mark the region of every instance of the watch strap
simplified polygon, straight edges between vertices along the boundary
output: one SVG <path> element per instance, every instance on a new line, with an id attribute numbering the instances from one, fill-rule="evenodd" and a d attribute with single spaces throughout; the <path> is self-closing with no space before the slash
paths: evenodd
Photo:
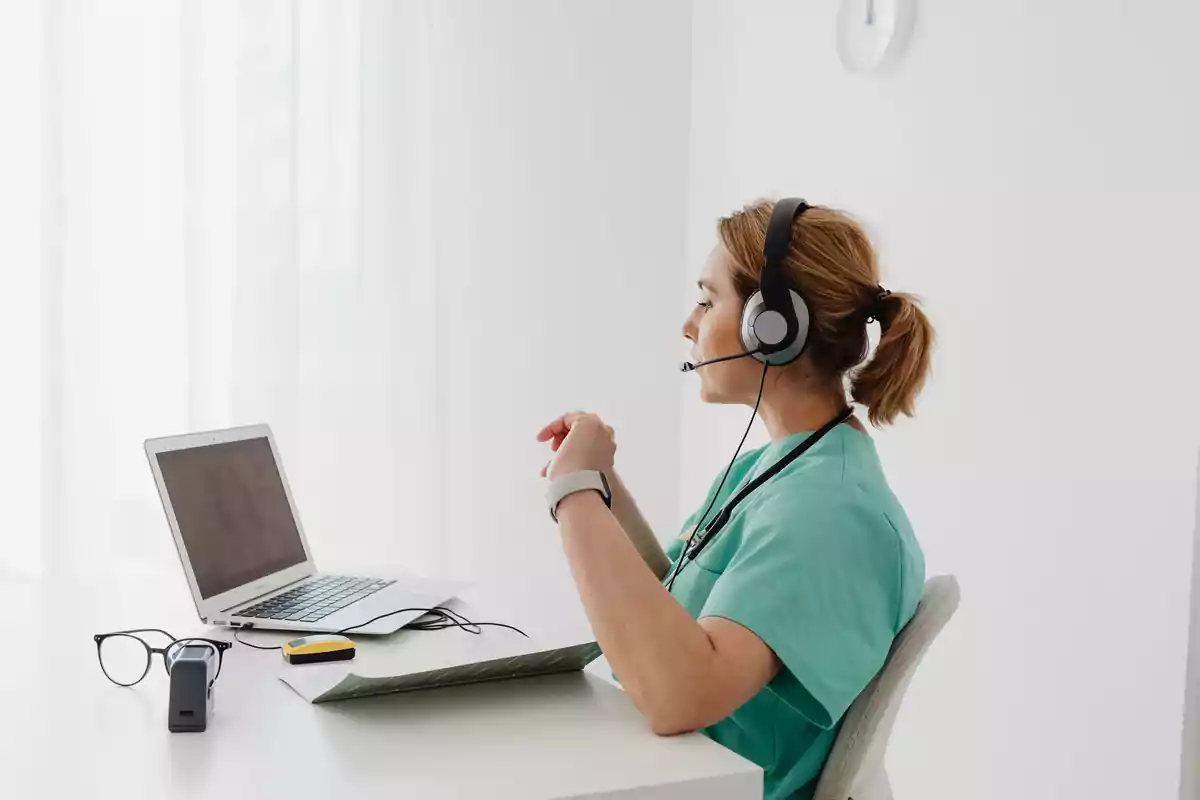
<path id="1" fill-rule="evenodd" d="M 606 477 L 603 472 L 592 470 L 585 470 L 565 475 L 554 479 L 548 488 L 546 494 L 546 500 L 552 520 L 557 521 L 556 508 L 565 497 L 581 491 L 592 490 L 599 492 L 607 507 L 611 509 L 611 491 Z"/>

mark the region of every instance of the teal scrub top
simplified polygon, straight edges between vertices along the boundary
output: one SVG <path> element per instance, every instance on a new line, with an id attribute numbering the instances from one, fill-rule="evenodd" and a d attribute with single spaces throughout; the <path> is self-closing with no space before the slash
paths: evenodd
<path id="1" fill-rule="evenodd" d="M 749 629 L 774 651 L 782 665 L 776 677 L 730 716 L 702 730 L 706 735 L 764 768 L 764 798 L 810 798 L 844 715 L 851 703 L 882 666 L 895 636 L 914 614 L 926 577 L 923 554 L 904 511 L 887 484 L 872 438 L 844 423 L 744 500 L 723 529 L 693 562 L 684 564 L 671 593 L 694 618 L 725 617 Z M 740 489 L 812 434 L 806 431 L 739 456 L 704 525 Z M 721 478 L 719 474 L 703 503 L 683 527 L 688 534 L 710 502 Z M 676 538 L 667 550 L 673 570 L 684 544 Z"/>

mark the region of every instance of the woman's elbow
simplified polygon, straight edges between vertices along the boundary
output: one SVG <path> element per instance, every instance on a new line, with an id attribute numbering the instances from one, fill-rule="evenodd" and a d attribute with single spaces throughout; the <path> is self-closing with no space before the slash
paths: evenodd
<path id="1" fill-rule="evenodd" d="M 660 736 L 672 736 L 696 731 L 712 723 L 706 717 L 705 710 L 694 704 L 678 703 L 671 707 L 650 710 L 643 712 L 652 732 Z"/>
<path id="2" fill-rule="evenodd" d="M 650 728 L 656 735 L 665 737 L 679 735 L 696 731 L 702 726 L 691 723 L 681 719 L 669 717 L 656 718 L 652 717 L 649 721 Z"/>
<path id="3" fill-rule="evenodd" d="M 723 687 L 711 681 L 680 676 L 667 683 L 652 687 L 642 686 L 630 692 L 631 698 L 653 732 L 661 736 L 668 736 L 697 731 L 719 721 L 732 713 L 734 707 L 723 701 Z"/>
<path id="4" fill-rule="evenodd" d="M 675 716 L 651 716 L 646 718 L 650 725 L 650 729 L 658 736 L 677 736 L 681 734 L 694 732 L 703 726 L 687 721 L 683 717 Z"/>

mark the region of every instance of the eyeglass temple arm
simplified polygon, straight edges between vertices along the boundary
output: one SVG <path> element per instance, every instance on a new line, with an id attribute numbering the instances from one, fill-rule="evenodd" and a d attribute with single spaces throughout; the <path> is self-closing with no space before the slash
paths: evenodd
<path id="1" fill-rule="evenodd" d="M 94 639 L 98 642 L 104 638 L 116 635 L 127 635 L 139 633 L 157 632 L 166 636 L 173 641 L 178 640 L 174 635 L 164 630 L 155 628 L 144 628 L 142 629 L 136 629 L 116 631 L 95 635 Z"/>

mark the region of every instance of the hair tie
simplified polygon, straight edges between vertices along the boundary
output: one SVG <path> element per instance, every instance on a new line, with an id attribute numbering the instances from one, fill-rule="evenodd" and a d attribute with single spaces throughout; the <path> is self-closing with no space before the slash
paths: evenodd
<path id="1" fill-rule="evenodd" d="M 871 302 L 867 310 L 866 322 L 868 324 L 882 319 L 882 313 L 884 310 L 884 303 L 887 298 L 891 296 L 892 291 L 885 289 L 881 286 L 877 286 L 877 295 Z"/>

